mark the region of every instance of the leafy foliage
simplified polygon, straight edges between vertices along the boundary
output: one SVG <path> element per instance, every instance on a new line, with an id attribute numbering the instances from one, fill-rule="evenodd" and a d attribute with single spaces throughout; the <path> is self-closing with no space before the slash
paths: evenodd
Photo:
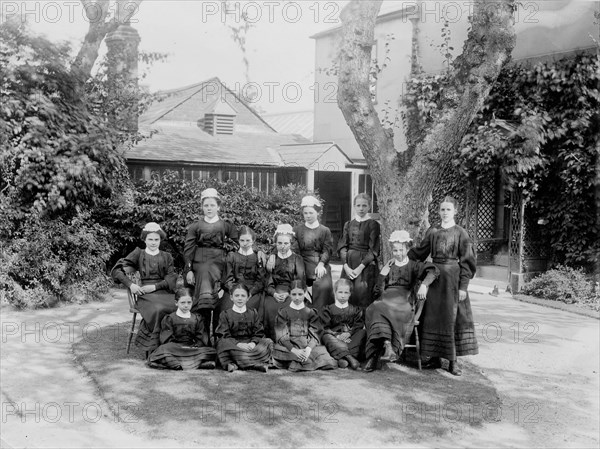
<path id="1" fill-rule="evenodd" d="M 168 240 L 165 247 L 174 255 L 175 261 L 179 268 L 183 266 L 183 249 L 187 227 L 202 216 L 202 210 L 200 200 L 202 190 L 210 187 L 216 188 L 223 199 L 219 215 L 237 226 L 247 225 L 257 233 L 256 243 L 258 247 L 266 249 L 271 245 L 277 224 L 284 223 L 297 224 L 301 219 L 299 204 L 302 197 L 309 193 L 304 186 L 292 185 L 277 187 L 267 194 L 247 187 L 234 181 L 222 182 L 216 179 L 191 181 L 184 179 L 176 171 L 166 171 L 163 176 L 155 179 L 136 183 L 128 202 L 113 205 L 102 210 L 97 219 L 110 229 L 117 240 L 117 251 L 115 258 L 120 257 L 137 246 L 140 231 L 146 223 L 151 221 L 158 222 L 167 234 Z"/>
<path id="2" fill-rule="evenodd" d="M 600 291 L 595 290 L 594 286 L 591 280 L 587 278 L 582 269 L 578 270 L 559 265 L 554 269 L 549 270 L 528 282 L 523 286 L 523 293 L 552 300 L 561 301 L 567 303 L 574 303 L 583 304 L 595 310 L 600 310 Z"/>
<path id="3" fill-rule="evenodd" d="M 598 262 L 600 243 L 595 204 L 597 145 L 600 128 L 600 94 L 598 88 L 600 77 L 600 64 L 597 55 L 579 54 L 554 62 L 538 63 L 534 65 L 511 65 L 503 70 L 484 106 L 479 112 L 452 163 L 461 176 L 474 182 L 492 179 L 498 171 L 508 189 L 519 189 L 527 200 L 529 210 L 537 217 L 548 223 L 541 231 L 552 247 L 554 263 L 588 266 Z M 425 130 L 434 123 L 443 101 L 447 101 L 443 94 L 449 83 L 447 75 L 435 75 L 411 80 L 406 100 L 407 110 L 404 122 L 414 124 L 407 129 L 419 129 L 408 135 L 410 145 L 414 145 L 422 139 Z M 457 190 L 458 184 L 452 180 L 446 190 Z"/>

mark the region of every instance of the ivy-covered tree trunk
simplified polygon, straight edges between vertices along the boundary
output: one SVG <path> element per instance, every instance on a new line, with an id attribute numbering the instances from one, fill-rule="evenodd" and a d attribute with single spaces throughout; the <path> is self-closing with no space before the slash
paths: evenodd
<path id="1" fill-rule="evenodd" d="M 369 89 L 369 76 L 375 24 L 382 1 L 364 1 L 354 0 L 342 10 L 342 46 L 339 58 L 338 104 L 362 151 L 374 181 L 385 237 L 394 229 L 405 229 L 416 236 L 427 217 L 427 211 L 434 185 L 440 178 L 449 161 L 449 155 L 458 147 L 470 124 L 486 98 L 502 67 L 509 59 L 515 43 L 513 24 L 514 0 L 476 1 L 473 11 L 472 27 L 465 42 L 462 55 L 457 58 L 453 65 L 451 86 L 447 93 L 445 105 L 437 121 L 429 130 L 421 143 L 402 153 L 395 151 L 392 131 L 383 127 L 373 104 Z"/>

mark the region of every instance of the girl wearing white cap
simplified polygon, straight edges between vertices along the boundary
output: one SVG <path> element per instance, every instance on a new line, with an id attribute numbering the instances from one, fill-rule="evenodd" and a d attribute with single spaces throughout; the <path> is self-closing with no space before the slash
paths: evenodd
<path id="1" fill-rule="evenodd" d="M 397 360 L 413 330 L 409 325 L 413 318 L 416 300 L 414 289 L 420 281 L 420 285 L 416 295 L 419 300 L 425 300 L 428 286 L 432 283 L 438 274 L 437 269 L 431 264 L 409 260 L 407 256 L 412 240 L 406 230 L 393 231 L 389 239 L 392 249 L 393 258 L 381 270 L 376 288 L 375 296 L 381 295 L 381 300 L 373 302 L 366 310 L 367 343 L 365 351 L 367 359 L 365 366 L 365 371 L 372 371 L 377 368 L 378 360 L 386 362 L 393 362 Z"/>
<path id="2" fill-rule="evenodd" d="M 312 286 L 312 303 L 311 307 L 320 312 L 324 306 L 334 303 L 331 269 L 329 262 L 333 249 L 333 239 L 330 229 L 320 224 L 317 217 L 321 211 L 321 202 L 313 196 L 306 196 L 302 199 L 301 206 L 304 223 L 296 226 L 294 230 L 296 237 L 298 252 L 304 260 L 307 286 Z"/>
<path id="3" fill-rule="evenodd" d="M 342 236 L 338 243 L 338 251 L 344 264 L 342 269 L 341 278 L 349 279 L 354 284 L 349 304 L 365 308 L 373 302 L 372 292 L 377 278 L 378 262 L 380 251 L 380 224 L 370 216 L 371 200 L 369 196 L 364 193 L 360 193 L 354 199 L 355 218 L 345 223 Z"/>
<path id="4" fill-rule="evenodd" d="M 478 354 L 478 348 L 470 302 L 467 292 L 469 281 L 475 275 L 476 263 L 471 240 L 466 231 L 455 223 L 456 199 L 446 196 L 440 205 L 441 224 L 428 229 L 420 245 L 410 250 L 409 258 L 424 261 L 430 254 L 434 264 L 440 271 L 439 279 L 432 284 L 427 294 L 427 300 L 424 306 L 420 329 L 421 345 L 421 353 L 432 358 L 431 363 L 434 367 L 441 367 L 441 357 L 449 361 L 448 371 L 457 376 L 463 374 L 457 362 L 457 356 Z"/>
<path id="5" fill-rule="evenodd" d="M 271 258 L 274 258 L 274 267 L 270 272 L 267 281 L 266 295 L 264 302 L 264 324 L 266 336 L 274 340 L 275 338 L 275 322 L 278 310 L 289 305 L 291 301 L 290 294 L 292 281 L 296 279 L 305 280 L 305 274 L 304 263 L 301 257 L 292 251 L 292 241 L 295 234 L 291 225 L 287 224 L 278 225 L 274 236 L 276 245 L 276 254 Z"/>
<path id="6" fill-rule="evenodd" d="M 221 199 L 215 188 L 204 189 L 201 195 L 201 200 L 203 215 L 200 219 L 188 227 L 184 246 L 185 278 L 185 285 L 194 288 L 194 302 L 192 311 L 202 316 L 206 330 L 211 330 L 211 316 L 219 301 L 219 294 L 228 251 L 235 250 L 237 246 L 238 232 L 233 224 L 220 218 L 218 214 L 221 204 Z M 218 316 L 212 316 L 213 331 L 218 323 Z"/>
<path id="7" fill-rule="evenodd" d="M 151 222 L 146 224 L 141 233 L 140 239 L 145 243 L 145 249 L 137 248 L 125 257 L 119 260 L 111 271 L 111 275 L 114 280 L 128 287 L 131 292 L 137 296 L 136 306 L 142 317 L 135 342 L 136 346 L 140 347 L 149 353 L 159 346 L 160 326 L 163 317 L 175 311 L 177 307 L 173 299 L 177 279 L 177 275 L 174 271 L 173 259 L 170 253 L 159 250 L 160 242 L 166 239 L 166 234 L 157 223 Z M 141 286 L 134 283 L 125 273 L 139 272 L 141 282 Z"/>

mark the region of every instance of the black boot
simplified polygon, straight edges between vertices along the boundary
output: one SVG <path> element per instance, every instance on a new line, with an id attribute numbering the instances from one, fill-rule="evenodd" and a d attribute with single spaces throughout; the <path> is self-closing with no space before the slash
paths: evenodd
<path id="1" fill-rule="evenodd" d="M 364 370 L 367 372 L 371 372 L 375 370 L 376 370 L 378 361 L 376 356 L 371 356 L 367 361 L 364 366 Z"/>

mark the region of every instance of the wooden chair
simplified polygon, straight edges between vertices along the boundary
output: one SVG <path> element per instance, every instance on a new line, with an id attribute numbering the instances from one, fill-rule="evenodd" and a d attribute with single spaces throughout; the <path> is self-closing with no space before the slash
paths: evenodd
<path id="1" fill-rule="evenodd" d="M 128 287 L 127 291 L 129 306 L 129 311 L 133 314 L 131 327 L 129 332 L 126 353 L 129 354 L 132 340 L 133 336 L 135 333 L 135 327 L 137 315 L 139 311 L 136 306 L 137 302 L 137 296 L 132 293 Z M 139 285 L 139 272 L 138 272 L 132 268 L 128 267 L 124 270 L 130 280 Z"/>
<path id="2" fill-rule="evenodd" d="M 415 348 L 417 356 L 418 369 L 422 371 L 422 364 L 420 350 L 420 346 L 418 330 L 419 320 L 422 313 L 423 307 L 425 303 L 425 300 L 420 300 L 416 299 L 415 308 L 415 313 L 412 320 L 409 324 L 406 334 L 405 333 L 406 339 L 408 343 L 413 335 L 415 339 L 415 344 L 405 344 L 405 348 Z"/>

